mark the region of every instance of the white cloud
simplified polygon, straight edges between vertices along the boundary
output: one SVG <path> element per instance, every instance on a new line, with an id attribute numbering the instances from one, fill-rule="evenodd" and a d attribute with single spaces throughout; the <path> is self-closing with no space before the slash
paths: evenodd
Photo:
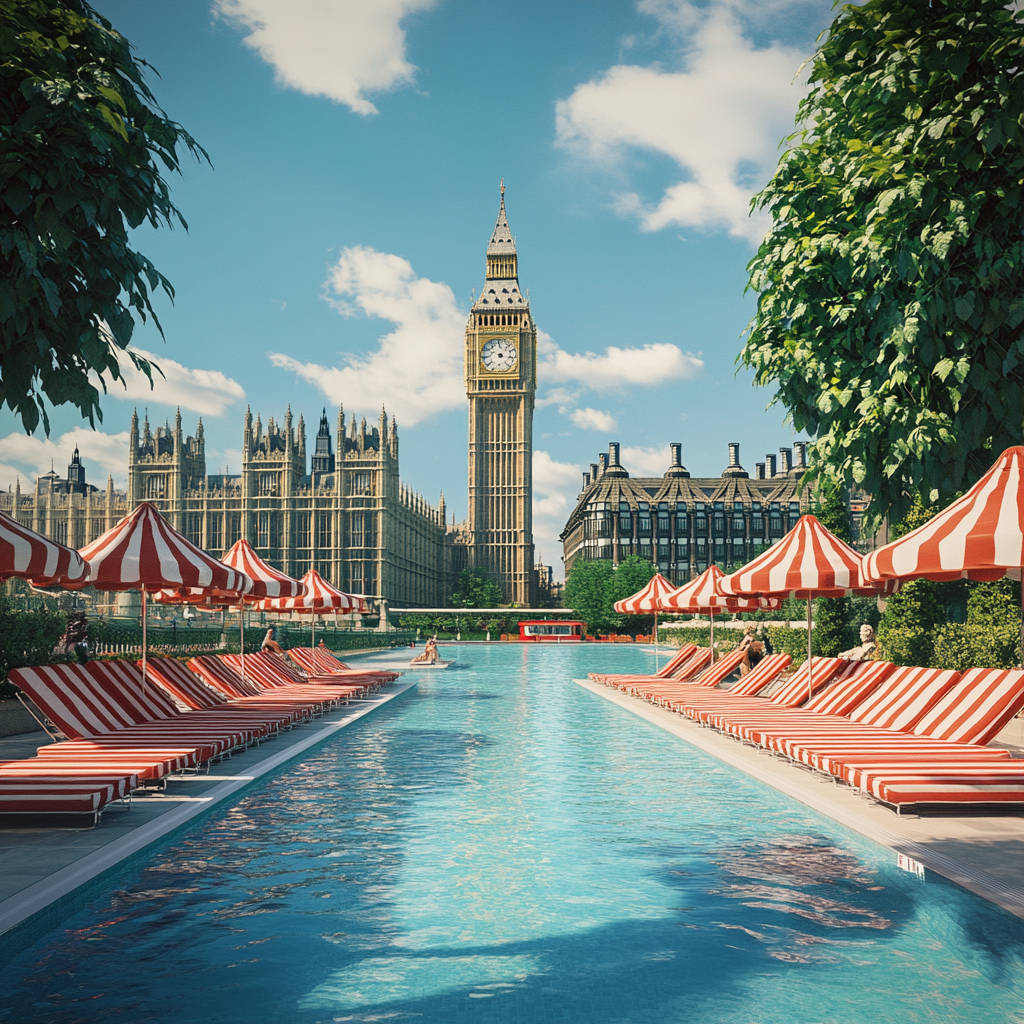
<path id="1" fill-rule="evenodd" d="M 662 27 L 677 40 L 683 70 L 671 71 L 658 66 L 617 65 L 592 81 L 577 86 L 570 97 L 556 104 L 557 143 L 610 169 L 623 172 L 625 155 L 632 150 L 666 155 L 677 163 L 684 179 L 670 186 L 653 206 L 636 193 L 625 189 L 615 197 L 615 207 L 624 215 L 637 218 L 643 230 L 656 231 L 669 226 L 727 230 L 730 235 L 758 242 L 765 232 L 766 220 L 749 216 L 749 197 L 770 178 L 777 160 L 779 141 L 792 130 L 795 111 L 805 87 L 794 79 L 806 54 L 778 43 L 757 49 L 745 34 L 742 19 L 760 6 L 717 0 L 703 8 L 687 2 L 647 1 L 639 9 L 656 17 Z M 793 5 L 775 3 L 776 10 Z"/>
<path id="2" fill-rule="evenodd" d="M 109 434 L 79 426 L 55 439 L 12 433 L 0 439 L 0 487 L 13 487 L 19 478 L 23 494 L 31 492 L 38 477 L 50 471 L 51 465 L 61 477 L 65 477 L 67 468 L 77 444 L 86 473 L 87 482 L 101 489 L 105 487 L 108 475 L 112 475 L 116 487 L 125 488 L 127 476 L 129 433 Z"/>
<path id="3" fill-rule="evenodd" d="M 416 68 L 405 59 L 405 35 L 400 23 L 407 14 L 433 7 L 434 0 L 254 0 L 212 0 L 216 12 L 248 33 L 243 41 L 275 69 L 277 83 L 309 95 L 326 97 L 347 106 L 354 112 L 363 115 L 378 113 L 376 107 L 366 98 L 365 93 L 389 91 L 412 82 Z"/>
<path id="4" fill-rule="evenodd" d="M 629 472 L 632 477 L 658 477 L 663 475 L 668 468 L 671 460 L 668 444 L 660 447 L 622 446 L 620 453 L 620 464 Z"/>
<path id="5" fill-rule="evenodd" d="M 627 384 L 651 385 L 674 379 L 690 379 L 698 375 L 704 365 L 703 360 L 691 353 L 684 353 L 676 345 L 669 343 L 646 344 L 642 347 L 621 348 L 614 346 L 607 347 L 603 355 L 592 353 L 569 353 L 552 342 L 543 352 L 540 361 L 540 372 L 543 380 L 561 382 L 576 381 L 594 390 L 618 389 Z"/>
<path id="6" fill-rule="evenodd" d="M 245 398 L 245 392 L 240 384 L 220 371 L 192 369 L 160 355 L 139 349 L 133 349 L 137 354 L 159 366 L 159 371 L 153 369 L 152 388 L 146 375 L 137 369 L 124 353 L 119 353 L 119 362 L 123 380 L 106 382 L 110 397 L 175 406 L 209 416 L 222 416 L 229 406 Z"/>
<path id="7" fill-rule="evenodd" d="M 581 429 L 608 432 L 617 428 L 617 421 L 609 413 L 586 407 L 573 410 L 570 415 L 573 424 Z"/>
<path id="8" fill-rule="evenodd" d="M 463 407 L 466 400 L 462 380 L 463 336 L 467 315 L 459 309 L 449 286 L 417 276 L 407 259 L 363 247 L 344 249 L 327 282 L 328 301 L 345 317 L 364 315 L 393 322 L 395 330 L 381 338 L 377 349 L 364 356 L 344 355 L 345 366 L 334 367 L 302 362 L 284 353 L 268 353 L 273 365 L 292 371 L 318 388 L 331 402 L 375 413 L 384 404 L 405 425 L 414 425 L 436 413 Z"/>
<path id="9" fill-rule="evenodd" d="M 544 562 L 553 566 L 559 578 L 563 578 L 561 541 L 558 539 L 582 486 L 582 471 L 578 465 L 555 461 L 547 451 L 535 450 L 533 454 L 533 531 L 536 552 L 543 556 Z"/>

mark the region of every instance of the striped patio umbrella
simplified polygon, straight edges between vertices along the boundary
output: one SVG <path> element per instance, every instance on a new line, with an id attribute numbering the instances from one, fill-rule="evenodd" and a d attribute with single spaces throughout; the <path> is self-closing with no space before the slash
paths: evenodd
<path id="1" fill-rule="evenodd" d="M 852 548 L 829 531 L 810 513 L 800 517 L 795 525 L 782 539 L 742 568 L 722 578 L 719 585 L 725 593 L 737 596 L 794 597 L 807 600 L 808 663 L 811 657 L 811 600 L 816 597 L 839 597 L 852 594 L 877 595 L 880 591 L 864 581 L 860 575 L 861 556 Z"/>
<path id="2" fill-rule="evenodd" d="M 0 579 L 5 580 L 14 577 L 29 579 L 39 586 L 77 583 L 85 578 L 88 567 L 77 551 L 53 541 L 24 526 L 5 514 L 0 513 Z"/>
<path id="3" fill-rule="evenodd" d="M 335 612 L 345 613 L 366 611 L 366 606 L 361 597 L 343 592 L 332 586 L 314 569 L 310 569 L 302 578 L 303 591 L 300 595 L 292 597 L 267 598 L 256 603 L 254 607 L 261 611 L 294 612 L 301 614 L 320 615 Z"/>
<path id="4" fill-rule="evenodd" d="M 621 614 L 654 614 L 654 629 L 655 647 L 658 642 L 658 612 L 664 610 L 664 600 L 675 588 L 662 574 L 656 573 L 644 588 L 629 597 L 614 603 L 613 607 L 615 611 Z"/>
<path id="5" fill-rule="evenodd" d="M 710 645 L 714 653 L 713 629 L 715 613 L 753 611 L 780 607 L 782 601 L 778 598 L 760 597 L 742 597 L 726 594 L 721 590 L 720 582 L 725 574 L 713 563 L 702 574 L 670 593 L 665 600 L 665 609 L 700 614 L 708 614 L 710 622 Z"/>
<path id="6" fill-rule="evenodd" d="M 992 467 L 966 493 L 919 528 L 865 556 L 862 560 L 863 579 L 876 583 L 916 578 L 944 581 L 962 578 L 989 582 L 1006 576 L 1019 581 L 1024 565 L 1024 447 L 1016 446 L 1005 450 Z M 1021 644 L 1024 656 L 1024 596 L 1022 592 Z"/>
<path id="7" fill-rule="evenodd" d="M 236 599 L 252 586 L 252 581 L 243 573 L 224 564 L 194 545 L 168 523 L 152 503 L 144 502 L 112 528 L 79 552 L 88 565 L 88 573 L 80 585 L 90 584 L 100 590 L 141 590 L 142 596 L 143 657 L 142 662 L 144 683 L 146 678 L 147 641 L 146 630 L 147 594 L 168 588 L 185 588 L 202 591 L 212 596 L 232 597 Z"/>

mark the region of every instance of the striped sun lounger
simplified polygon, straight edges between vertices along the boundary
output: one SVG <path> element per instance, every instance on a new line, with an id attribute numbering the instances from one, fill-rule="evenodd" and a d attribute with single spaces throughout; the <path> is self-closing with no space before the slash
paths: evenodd
<path id="1" fill-rule="evenodd" d="M 602 682 L 612 686 L 616 681 L 651 678 L 663 679 L 672 677 L 675 673 L 697 649 L 697 644 L 690 643 L 682 645 L 678 650 L 661 669 L 650 675 L 638 673 L 626 674 L 600 673 L 594 672 L 588 673 L 588 678 L 593 681 Z"/>

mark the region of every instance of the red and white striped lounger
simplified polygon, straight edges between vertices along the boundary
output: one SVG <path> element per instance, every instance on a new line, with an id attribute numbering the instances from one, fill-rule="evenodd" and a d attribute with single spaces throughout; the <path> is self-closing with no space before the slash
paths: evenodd
<path id="1" fill-rule="evenodd" d="M 683 683 L 692 683 L 707 667 L 712 662 L 712 649 L 698 647 L 677 669 L 672 678 L 663 680 L 647 676 L 642 676 L 613 681 L 610 685 L 625 692 L 638 695 L 641 688 L 671 687 Z"/>
<path id="2" fill-rule="evenodd" d="M 593 681 L 614 685 L 621 681 L 628 680 L 651 678 L 671 678 L 675 672 L 697 649 L 697 644 L 690 643 L 682 646 L 661 669 L 652 674 L 630 673 L 604 673 L 594 672 L 588 673 L 588 678 Z"/>
<path id="3" fill-rule="evenodd" d="M 665 706 L 670 705 L 681 687 L 691 685 L 712 688 L 718 686 L 733 673 L 737 672 L 745 657 L 745 652 L 733 650 L 706 668 L 689 683 L 679 683 L 672 681 L 663 681 L 643 683 L 638 682 L 633 684 L 630 692 L 654 703 Z"/>
<path id="4" fill-rule="evenodd" d="M 317 648 L 290 648 L 286 653 L 289 661 L 279 658 L 301 681 L 316 682 L 339 682 L 362 685 L 368 690 L 375 689 L 399 677 L 398 672 L 367 667 L 360 669 L 351 668 L 338 660 L 325 649 Z"/>
<path id="5" fill-rule="evenodd" d="M 318 699 L 308 697 L 302 694 L 292 693 L 283 688 L 267 691 L 249 679 L 245 679 L 221 658 L 203 655 L 189 660 L 189 667 L 196 672 L 211 686 L 231 697 L 259 697 L 266 707 L 293 711 L 306 720 L 313 716 L 322 714 L 330 702 L 322 691 L 318 695 Z"/>
<path id="6" fill-rule="evenodd" d="M 291 728 L 297 714 L 289 711 L 275 711 L 263 706 L 262 698 L 241 698 L 229 699 L 220 692 L 206 685 L 200 678 L 177 659 L 166 657 L 150 657 L 147 661 L 147 676 L 175 699 L 190 709 L 227 715 L 228 720 L 251 721 L 263 724 L 275 735 L 280 729 Z"/>
<path id="7" fill-rule="evenodd" d="M 381 683 L 394 681 L 402 674 L 396 671 L 368 668 L 364 669 L 357 669 L 341 661 L 324 646 L 320 645 L 315 648 L 296 648 L 300 652 L 311 652 L 311 665 L 312 669 L 307 672 L 311 675 L 324 674 L 367 673 L 379 676 Z"/>
<path id="8" fill-rule="evenodd" d="M 911 806 L 935 805 L 1014 805 L 1018 807 L 1024 803 L 1024 771 L 1018 759 L 1009 764 L 966 767 L 954 766 L 947 769 L 896 771 L 873 779 L 866 791 L 875 798 L 894 807 L 899 813 Z"/>
<path id="9" fill-rule="evenodd" d="M 776 683 L 780 675 L 791 663 L 791 657 L 787 654 L 768 655 L 749 673 L 726 690 L 699 687 L 699 682 L 679 685 L 663 701 L 663 706 L 691 718 L 687 710 L 698 704 L 707 704 L 709 700 L 717 708 L 719 698 L 727 696 L 734 698 L 752 696 Z M 708 700 L 703 699 L 710 693 Z"/>
<path id="10" fill-rule="evenodd" d="M 70 776 L 46 776 L 27 772 L 24 776 L 0 776 L 0 815 L 89 815 L 95 825 L 106 806 L 121 797 L 115 796 L 115 783 L 97 778 L 89 779 Z"/>
<path id="11" fill-rule="evenodd" d="M 315 681 L 301 676 L 278 655 L 259 653 L 246 656 L 245 663 L 246 675 L 250 682 L 260 687 L 264 692 L 301 694 L 323 701 L 326 709 L 346 702 L 353 697 L 359 696 L 369 691 L 370 685 L 364 681 L 354 684 L 350 682 L 332 679 L 330 687 L 324 686 L 324 677 L 317 677 Z M 221 661 L 241 674 L 241 657 L 237 655 L 221 655 Z"/>

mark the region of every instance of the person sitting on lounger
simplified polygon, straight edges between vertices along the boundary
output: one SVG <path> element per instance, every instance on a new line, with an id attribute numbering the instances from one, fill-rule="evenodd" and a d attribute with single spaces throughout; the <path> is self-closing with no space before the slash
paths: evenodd
<path id="1" fill-rule="evenodd" d="M 872 660 L 876 650 L 876 646 L 874 630 L 870 624 L 864 623 L 860 628 L 860 645 L 837 655 L 840 659 L 852 661 Z"/>
<path id="2" fill-rule="evenodd" d="M 274 638 L 274 627 L 269 627 L 261 646 L 262 653 L 272 653 L 282 655 L 284 654 L 284 650 L 278 642 Z"/>
<path id="3" fill-rule="evenodd" d="M 436 664 L 438 660 L 438 654 L 436 636 L 432 636 L 427 642 L 423 653 L 412 659 L 411 664 Z"/>
<path id="4" fill-rule="evenodd" d="M 757 633 L 755 625 L 751 624 L 745 627 L 743 636 L 738 649 L 744 652 L 746 656 L 740 664 L 739 669 L 741 676 L 744 675 L 756 666 L 764 656 L 765 652 L 764 642 Z"/>

